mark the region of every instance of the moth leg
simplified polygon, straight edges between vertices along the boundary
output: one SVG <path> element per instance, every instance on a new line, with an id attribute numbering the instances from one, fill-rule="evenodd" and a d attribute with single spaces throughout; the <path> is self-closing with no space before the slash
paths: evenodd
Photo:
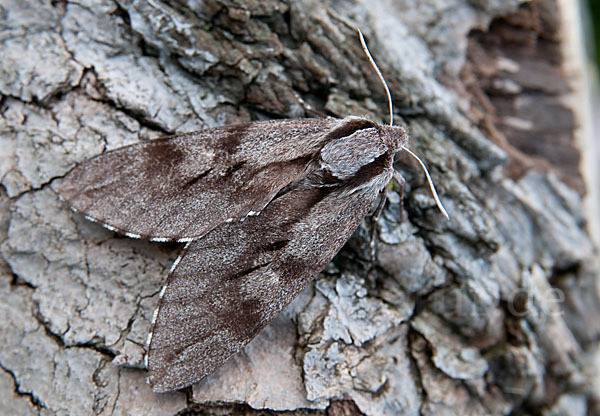
<path id="1" fill-rule="evenodd" d="M 381 215 L 387 199 L 387 187 L 384 187 L 380 195 L 380 200 L 376 209 L 372 216 L 372 220 L 370 234 L 370 240 L 369 244 L 370 250 L 370 261 L 372 265 L 375 260 L 375 242 L 377 221 Z"/>
<path id="2" fill-rule="evenodd" d="M 393 174 L 393 178 L 397 181 L 398 185 L 398 193 L 400 197 L 400 201 L 401 207 L 402 208 L 404 195 L 405 191 L 405 180 L 401 174 L 395 170 L 394 170 Z M 403 216 L 403 212 L 405 212 L 401 208 L 400 213 L 401 217 L 399 219 L 399 223 L 402 223 L 404 219 Z"/>
<path id="3" fill-rule="evenodd" d="M 380 200 L 377 207 L 372 215 L 372 220 L 370 234 L 370 260 L 373 265 L 375 258 L 375 246 L 376 226 L 377 222 L 381 215 L 385 206 L 385 203 L 387 199 L 388 188 L 384 187 L 380 195 Z M 398 193 L 400 197 L 400 204 L 402 204 L 405 191 L 405 180 L 401 174 L 394 170 L 393 174 L 393 178 L 397 181 L 398 185 Z M 403 221 L 402 216 L 399 220 L 399 223 Z M 401 210 L 399 214 L 403 215 L 403 210 Z"/>

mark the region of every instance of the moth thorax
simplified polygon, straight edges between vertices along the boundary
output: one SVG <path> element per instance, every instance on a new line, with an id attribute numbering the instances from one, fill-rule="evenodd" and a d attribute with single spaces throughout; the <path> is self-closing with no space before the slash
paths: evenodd
<path id="1" fill-rule="evenodd" d="M 321 164 L 321 168 L 330 173 L 334 177 L 340 180 L 347 180 L 351 178 L 364 167 L 372 163 L 387 153 L 393 154 L 397 149 L 393 143 L 394 139 L 388 134 L 381 132 L 378 127 L 369 127 L 371 128 L 360 129 L 347 136 L 332 140 L 326 144 L 320 152 Z"/>

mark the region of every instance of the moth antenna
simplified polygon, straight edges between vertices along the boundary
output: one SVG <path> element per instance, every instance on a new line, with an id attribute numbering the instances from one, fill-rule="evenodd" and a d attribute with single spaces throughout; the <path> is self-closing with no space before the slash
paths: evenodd
<path id="1" fill-rule="evenodd" d="M 373 68 L 376 72 L 385 89 L 387 95 L 390 115 L 390 126 L 393 126 L 393 109 L 391 93 L 387 84 L 379 68 L 371 54 L 368 48 L 362 32 L 358 27 L 357 30 L 362 47 L 370 62 Z M 410 155 L 418 161 L 425 174 L 431 191 L 437 206 L 441 213 L 449 220 L 449 216 L 440 199 L 429 172 L 423 161 L 413 152 L 409 148 L 402 146 L 403 150 L 407 151 Z"/>
<path id="2" fill-rule="evenodd" d="M 378 66 L 374 60 L 368 48 L 365 40 L 363 34 L 360 29 L 357 28 L 360 40 L 363 50 L 367 56 L 372 66 L 376 72 L 378 76 L 386 91 L 388 100 L 390 116 L 390 126 L 393 126 L 393 110 L 392 99 L 390 91 L 386 82 Z"/>
<path id="3" fill-rule="evenodd" d="M 445 216 L 447 220 L 449 220 L 449 216 L 440 199 L 437 192 L 432 179 L 424 162 L 413 152 L 409 148 L 402 146 L 402 149 L 406 151 L 414 158 L 418 161 L 422 168 L 427 178 L 428 183 L 431 191 L 435 200 L 437 206 L 441 213 Z"/>

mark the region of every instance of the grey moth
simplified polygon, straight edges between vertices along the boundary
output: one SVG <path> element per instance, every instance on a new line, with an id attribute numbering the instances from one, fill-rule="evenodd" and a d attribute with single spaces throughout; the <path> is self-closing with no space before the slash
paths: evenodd
<path id="1" fill-rule="evenodd" d="M 241 349 L 315 277 L 343 246 L 394 175 L 394 154 L 407 147 L 408 135 L 402 127 L 381 125 L 361 117 L 342 118 L 276 120 L 221 127 L 139 143 L 102 154 L 79 165 L 70 171 L 58 186 L 59 195 L 75 210 L 88 218 L 126 236 L 162 242 L 186 242 L 182 252 L 173 265 L 162 290 L 148 338 L 147 355 L 148 381 L 156 393 L 185 388 L 208 375 Z"/>

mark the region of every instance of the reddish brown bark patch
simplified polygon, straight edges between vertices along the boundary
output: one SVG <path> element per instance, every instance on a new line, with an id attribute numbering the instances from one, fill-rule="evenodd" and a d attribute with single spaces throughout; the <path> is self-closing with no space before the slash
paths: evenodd
<path id="1" fill-rule="evenodd" d="M 560 51 L 559 12 L 556 2 L 533 1 L 522 6 L 517 13 L 493 20 L 487 31 L 475 30 L 470 33 L 466 62 L 461 75 L 465 94 L 471 102 L 471 116 L 484 132 L 512 156 L 507 175 L 517 178 L 526 170 L 531 168 L 554 170 L 562 180 L 581 194 L 585 192 L 584 184 L 579 170 L 580 154 L 574 143 L 575 119 L 572 109 L 566 105 L 564 99 L 570 92 L 566 76 L 562 68 L 563 58 Z"/>

